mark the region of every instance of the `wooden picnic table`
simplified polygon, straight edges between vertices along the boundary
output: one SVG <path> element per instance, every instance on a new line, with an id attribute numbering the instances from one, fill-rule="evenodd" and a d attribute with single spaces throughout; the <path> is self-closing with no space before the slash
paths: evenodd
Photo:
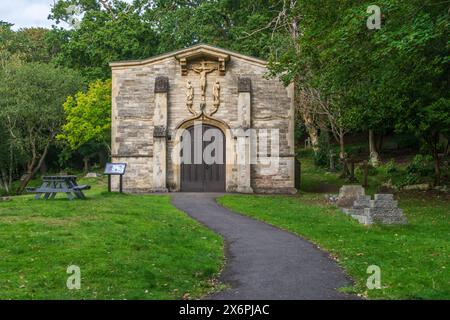
<path id="1" fill-rule="evenodd" d="M 40 199 L 44 195 L 44 200 L 54 199 L 57 193 L 66 193 L 67 197 L 71 200 L 75 197 L 79 199 L 85 199 L 85 194 L 84 196 L 83 190 L 87 190 L 91 187 L 87 185 L 77 185 L 77 177 L 73 175 L 68 175 L 66 176 L 46 176 L 42 177 L 43 182 L 41 186 L 37 188 L 27 188 L 27 191 L 30 192 L 36 193 L 35 199 Z"/>

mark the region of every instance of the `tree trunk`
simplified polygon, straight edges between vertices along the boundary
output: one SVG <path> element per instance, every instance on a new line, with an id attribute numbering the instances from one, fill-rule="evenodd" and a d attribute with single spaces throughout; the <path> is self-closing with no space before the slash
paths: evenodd
<path id="1" fill-rule="evenodd" d="M 41 175 L 45 175 L 47 171 L 47 166 L 45 161 L 43 161 L 41 166 L 39 170 Z"/>
<path id="2" fill-rule="evenodd" d="M 340 177 L 341 178 L 346 178 L 348 177 L 350 172 L 349 169 L 348 164 L 348 160 L 346 156 L 343 156 L 345 157 L 341 159 L 342 165 L 342 171 Z"/>
<path id="3" fill-rule="evenodd" d="M 11 191 L 10 186 L 10 181 L 8 181 L 7 173 L 6 173 L 4 169 L 2 169 L 1 172 L 0 182 L 1 186 L 6 192 L 9 195 Z"/>
<path id="4" fill-rule="evenodd" d="M 101 149 L 103 150 L 100 150 L 98 154 L 99 158 L 99 164 L 101 168 L 104 168 L 107 162 L 107 158 L 108 156 L 105 150 Z"/>
<path id="5" fill-rule="evenodd" d="M 376 145 L 375 147 L 378 153 L 380 153 L 382 151 L 384 140 L 384 136 L 381 132 L 380 134 L 376 136 Z"/>
<path id="6" fill-rule="evenodd" d="M 298 116 L 304 124 L 308 135 L 310 139 L 312 148 L 313 148 L 314 152 L 318 152 L 319 131 L 314 120 L 313 114 L 309 111 L 310 105 L 308 94 L 305 90 L 298 89 L 300 90 L 296 91 L 298 94 L 295 95 L 296 111 L 297 116 Z"/>
<path id="7" fill-rule="evenodd" d="M 319 139 L 319 136 L 318 129 L 312 126 L 308 127 L 307 128 L 307 129 L 309 136 L 311 140 L 311 145 L 315 153 L 316 152 L 317 152 L 319 147 L 318 143 Z"/>
<path id="8" fill-rule="evenodd" d="M 369 148 L 370 156 L 369 161 L 371 165 L 375 167 L 379 165 L 380 160 L 378 152 L 376 149 L 375 135 L 374 134 L 373 130 L 369 130 Z"/>
<path id="9" fill-rule="evenodd" d="M 35 166 L 36 160 L 37 162 L 37 157 L 33 157 L 27 169 L 27 173 L 26 177 L 22 180 L 20 185 L 16 192 L 18 196 L 19 195 L 22 194 L 28 184 L 34 176 L 39 170 L 45 160 L 46 155 L 47 156 L 49 145 L 50 147 L 50 140 L 45 147 L 43 152 L 39 160 L 37 165 Z"/>
<path id="10" fill-rule="evenodd" d="M 311 114 L 307 109 L 308 108 L 301 108 L 302 114 L 302 118 L 306 128 L 311 141 L 311 145 L 315 153 L 316 151 L 317 153 L 319 146 L 319 133 L 317 128 L 315 125 L 313 118 Z"/>
<path id="11" fill-rule="evenodd" d="M 84 172 L 88 172 L 89 170 L 89 157 L 87 156 L 83 158 L 84 167 L 83 171 L 84 169 Z"/>
<path id="12" fill-rule="evenodd" d="M 300 108 L 301 115 L 311 141 L 312 149 L 313 147 L 314 152 L 318 152 L 319 133 L 314 121 L 313 115 L 309 112 L 308 108 Z M 302 49 L 300 45 L 299 38 L 299 28 L 300 16 L 293 16 L 289 22 L 290 28 L 290 33 L 293 45 L 297 56 L 301 56 Z M 301 94 L 301 90 L 295 90 L 296 94 L 299 91 L 300 95 L 295 94 L 295 98 L 296 102 L 302 104 Z M 296 5 L 296 1 L 291 0 L 289 4 L 292 11 Z M 300 82 L 294 80 L 294 85 L 296 85 Z M 300 98 L 300 101 L 297 99 Z"/>
<path id="13" fill-rule="evenodd" d="M 340 159 L 344 159 L 345 157 L 345 147 L 344 134 L 340 134 L 339 137 L 340 153 L 339 155 Z"/>

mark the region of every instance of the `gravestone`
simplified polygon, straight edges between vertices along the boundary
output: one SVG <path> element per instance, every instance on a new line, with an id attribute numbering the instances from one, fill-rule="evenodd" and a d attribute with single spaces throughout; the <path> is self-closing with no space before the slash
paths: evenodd
<path id="1" fill-rule="evenodd" d="M 360 185 L 345 185 L 340 188 L 337 202 L 336 203 L 337 206 L 343 208 L 348 208 L 352 207 L 353 203 L 361 196 L 365 196 L 365 191 L 363 187 Z"/>
<path id="2" fill-rule="evenodd" d="M 372 199 L 370 208 L 365 208 L 365 215 L 370 216 L 373 223 L 390 224 L 406 224 L 407 221 L 402 209 L 398 208 L 398 202 L 393 199 L 393 194 L 375 194 L 374 201 Z"/>
<path id="3" fill-rule="evenodd" d="M 330 161 L 329 166 L 329 170 L 330 172 L 334 172 L 336 171 L 335 160 L 335 154 L 331 152 L 329 158 Z"/>
<path id="4" fill-rule="evenodd" d="M 343 208 L 343 211 L 347 214 L 356 219 L 361 223 L 367 225 L 372 223 L 370 216 L 366 215 L 365 209 L 370 207 L 371 203 L 371 196 L 361 195 L 354 202 L 351 208 Z"/>
<path id="5" fill-rule="evenodd" d="M 370 196 L 361 196 L 356 200 L 354 202 L 351 208 L 344 208 L 343 211 L 347 214 L 358 220 L 361 224 L 370 225 L 374 223 L 385 224 L 406 224 L 407 220 L 402 209 L 398 208 L 398 202 L 393 199 L 393 194 L 376 194 L 373 201 Z"/>
<path id="6" fill-rule="evenodd" d="M 100 176 L 100 175 L 94 172 L 88 172 L 85 177 L 86 178 L 96 178 Z"/>

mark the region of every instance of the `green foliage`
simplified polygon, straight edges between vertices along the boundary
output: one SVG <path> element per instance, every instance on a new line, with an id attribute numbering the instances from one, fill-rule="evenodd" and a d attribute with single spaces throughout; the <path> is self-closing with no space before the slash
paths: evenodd
<path id="1" fill-rule="evenodd" d="M 43 28 L 27 28 L 21 29 L 15 32 L 7 25 L 0 25 L 0 49 L 6 51 L 11 55 L 16 55 L 26 62 L 42 62 L 46 63 L 50 62 L 58 51 L 56 42 L 51 37 L 52 32 L 50 30 Z"/>
<path id="2" fill-rule="evenodd" d="M 288 21 L 299 21 L 302 34 L 295 42 L 297 49 L 292 45 L 276 51 L 272 56 L 270 66 L 272 74 L 281 76 L 287 84 L 295 79 L 299 87 L 315 88 L 334 107 L 343 107 L 345 113 L 340 115 L 340 119 L 355 130 L 363 130 L 372 129 L 379 133 L 383 133 L 393 128 L 415 134 L 424 140 L 435 160 L 438 153 L 436 140 L 439 135 L 449 136 L 450 126 L 450 87 L 448 74 L 450 74 L 450 44 L 447 39 L 450 28 L 450 19 L 447 2 L 434 2 L 426 5 L 420 0 L 382 0 L 377 3 L 383 16 L 381 30 L 368 30 L 365 24 L 369 15 L 365 12 L 373 2 L 350 0 L 337 3 L 333 0 L 319 1 L 304 0 L 296 2 L 296 7 L 290 9 Z M 286 43 L 292 42 L 292 35 L 285 33 Z"/>
<path id="3" fill-rule="evenodd" d="M 379 168 L 373 166 L 369 164 L 367 165 L 368 175 L 369 176 L 377 176 L 379 173 Z M 358 165 L 355 170 L 355 175 L 363 177 L 364 175 L 364 166 L 362 165 Z"/>
<path id="4" fill-rule="evenodd" d="M 65 40 L 61 47 L 61 51 L 55 59 L 58 64 L 79 69 L 88 80 L 105 79 L 110 77 L 109 63 L 116 60 L 126 60 L 147 58 L 156 54 L 157 42 L 157 36 L 153 26 L 153 21 L 145 20 L 141 14 L 145 7 L 144 1 L 135 1 L 130 5 L 123 1 L 116 1 L 106 8 L 96 1 L 73 0 L 59 0 L 52 9 L 51 17 L 57 22 L 62 21 L 70 21 L 73 16 L 68 13 L 67 8 L 72 5 L 78 6 L 84 16 L 74 18 L 81 19 L 79 26 L 68 31 L 56 28 L 52 31 L 60 36 L 54 36 Z"/>
<path id="5" fill-rule="evenodd" d="M 110 140 L 111 118 L 111 80 L 98 80 L 90 83 L 87 92 L 79 92 L 74 96 L 69 96 L 64 104 L 64 109 L 66 117 L 66 123 L 62 126 L 63 132 L 57 138 L 67 141 L 72 150 L 78 149 L 89 142 L 95 142 L 109 147 Z"/>
<path id="6" fill-rule="evenodd" d="M 77 91 L 81 86 L 82 80 L 79 74 L 73 70 L 62 68 L 55 68 L 52 64 L 34 63 L 7 63 L 1 72 L 0 89 L 2 96 L 0 103 L 0 119 L 5 119 L 3 125 L 8 135 L 3 142 L 7 141 L 9 150 L 8 156 L 12 157 L 16 167 L 26 167 L 28 177 L 18 191 L 22 192 L 28 181 L 37 171 L 47 155 L 50 146 L 59 132 L 64 121 L 64 115 L 63 104 L 67 96 Z M 4 167 L 5 163 L 1 162 L 0 167 Z"/>
<path id="7" fill-rule="evenodd" d="M 406 172 L 409 174 L 413 174 L 422 177 L 430 176 L 434 174 L 433 161 L 432 157 L 428 155 L 424 156 L 424 155 L 419 154 L 414 157 L 414 158 L 408 166 L 407 165 Z"/>
<path id="8" fill-rule="evenodd" d="M 331 147 L 328 132 L 321 132 L 319 136 L 318 146 L 318 150 L 314 154 L 314 161 L 315 165 L 322 167 L 326 167 L 329 166 L 330 160 L 330 154 L 332 150 Z"/>
<path id="9" fill-rule="evenodd" d="M 394 159 L 391 159 L 390 161 L 386 163 L 384 167 L 385 167 L 386 173 L 391 174 L 393 174 L 398 172 L 398 169 L 396 163 Z"/>
<path id="10" fill-rule="evenodd" d="M 80 24 L 70 30 L 53 28 L 53 38 L 62 41 L 61 49 L 56 59 L 59 64 L 81 70 L 88 80 L 105 79 L 110 77 L 109 62 L 117 60 L 132 60 L 145 58 L 202 42 L 223 47 L 259 57 L 268 57 L 272 45 L 271 28 L 266 27 L 273 18 L 280 6 L 278 2 L 259 0 L 250 2 L 225 0 L 209 1 L 204 0 L 196 1 L 177 0 L 173 1 L 158 0 L 153 2 L 138 0 L 128 3 L 120 0 L 109 2 L 107 6 L 98 1 L 70 0 L 58 0 L 52 10 L 51 18 L 57 23 L 74 19 L 80 19 Z M 74 5 L 81 11 L 79 16 L 68 13 L 67 8 Z"/>
<path id="11" fill-rule="evenodd" d="M 158 22 L 157 28 L 159 36 L 159 52 L 161 53 L 185 47 L 197 43 L 206 43 L 238 51 L 242 53 L 258 57 L 268 57 L 272 45 L 271 28 L 267 27 L 280 8 L 280 3 L 268 0 L 244 1 L 219 0 L 215 1 L 207 1 L 203 0 L 192 2 L 183 0 L 171 1 L 160 0 L 155 2 L 154 10 L 147 10 L 146 14 Z"/>

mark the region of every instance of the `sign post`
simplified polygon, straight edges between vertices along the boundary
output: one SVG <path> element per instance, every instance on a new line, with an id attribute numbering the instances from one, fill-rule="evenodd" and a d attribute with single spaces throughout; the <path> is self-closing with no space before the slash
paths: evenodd
<path id="1" fill-rule="evenodd" d="M 119 190 L 120 193 L 123 193 L 123 176 L 125 173 L 127 165 L 126 163 L 107 163 L 105 169 L 104 174 L 108 175 L 108 192 L 111 192 L 111 176 L 114 175 L 119 175 L 120 177 Z"/>

